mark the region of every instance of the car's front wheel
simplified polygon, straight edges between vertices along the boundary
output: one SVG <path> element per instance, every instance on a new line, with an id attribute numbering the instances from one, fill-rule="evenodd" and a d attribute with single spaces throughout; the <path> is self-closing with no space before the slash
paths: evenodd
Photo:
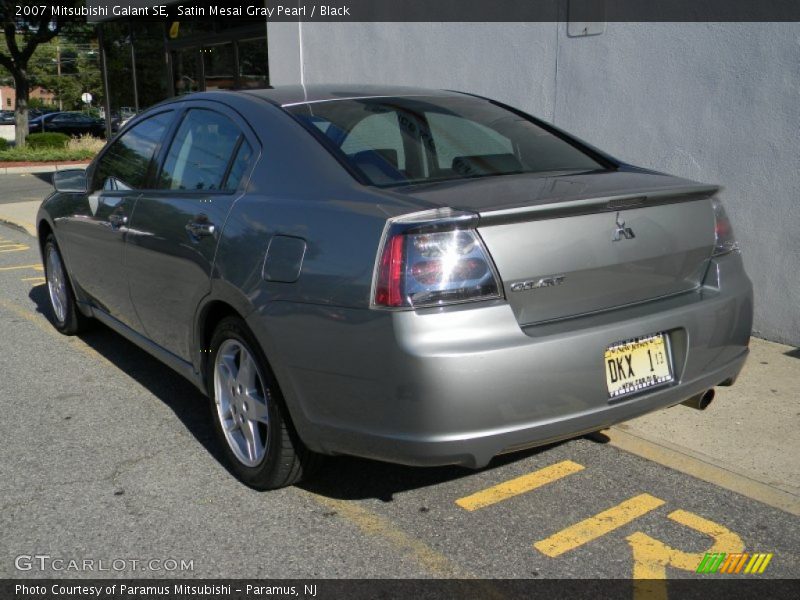
<path id="1" fill-rule="evenodd" d="M 208 377 L 212 413 L 217 434 L 234 472 L 243 482 L 257 489 L 273 489 L 297 483 L 307 471 L 314 457 L 303 445 L 292 428 L 280 391 L 252 334 L 241 319 L 230 317 L 221 321 L 212 338 Z"/>
<path id="2" fill-rule="evenodd" d="M 54 237 L 51 233 L 46 239 L 43 252 L 45 275 L 53 316 L 53 323 L 60 332 L 66 335 L 75 335 L 86 328 L 89 319 L 78 310 L 76 299 L 64 265 L 63 259 Z"/>

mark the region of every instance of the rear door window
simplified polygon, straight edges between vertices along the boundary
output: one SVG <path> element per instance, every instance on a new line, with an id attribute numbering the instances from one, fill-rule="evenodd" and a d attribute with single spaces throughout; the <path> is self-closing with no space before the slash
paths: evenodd
<path id="1" fill-rule="evenodd" d="M 198 191 L 222 190 L 229 164 L 241 136 L 239 128 L 228 118 L 223 115 L 207 109 L 190 109 L 186 114 L 170 146 L 159 179 L 159 189 Z"/>
<path id="2" fill-rule="evenodd" d="M 253 157 L 253 151 L 251 145 L 245 140 L 243 139 L 230 168 L 229 173 L 225 181 L 224 188 L 227 191 L 234 191 L 238 188 L 247 172 Z"/>

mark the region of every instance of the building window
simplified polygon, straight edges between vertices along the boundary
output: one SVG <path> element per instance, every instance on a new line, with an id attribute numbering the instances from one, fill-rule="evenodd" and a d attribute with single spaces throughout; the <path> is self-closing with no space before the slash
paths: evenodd
<path id="1" fill-rule="evenodd" d="M 148 22 L 120 20 L 103 23 L 103 33 L 109 89 L 107 93 L 111 109 L 111 118 L 119 121 L 164 99 L 199 91 L 269 87 L 269 78 L 265 19 L 233 19 L 230 23 L 212 22 L 204 19 L 175 22 Z"/>
<path id="2" fill-rule="evenodd" d="M 240 88 L 261 88 L 269 86 L 269 72 L 268 67 L 267 44 L 266 38 L 246 40 L 238 42 L 239 72 Z"/>

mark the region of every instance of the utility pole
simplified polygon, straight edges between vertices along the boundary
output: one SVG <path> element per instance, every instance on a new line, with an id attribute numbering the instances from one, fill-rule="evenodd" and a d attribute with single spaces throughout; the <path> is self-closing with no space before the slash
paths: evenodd
<path id="1" fill-rule="evenodd" d="M 61 89 L 61 61 L 60 46 L 57 41 L 56 48 L 57 76 L 58 90 L 58 95 L 59 111 L 63 111 L 63 103 Z"/>

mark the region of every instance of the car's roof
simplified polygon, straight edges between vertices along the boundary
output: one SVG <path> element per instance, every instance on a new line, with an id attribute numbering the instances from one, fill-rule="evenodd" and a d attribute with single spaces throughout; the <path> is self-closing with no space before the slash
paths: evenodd
<path id="1" fill-rule="evenodd" d="M 280 86 L 272 88 L 246 91 L 246 94 L 260 97 L 282 106 L 298 104 L 355 98 L 380 97 L 437 96 L 450 96 L 459 95 L 458 92 L 425 88 L 381 85 L 347 84 L 319 84 L 301 85 L 294 85 Z"/>

